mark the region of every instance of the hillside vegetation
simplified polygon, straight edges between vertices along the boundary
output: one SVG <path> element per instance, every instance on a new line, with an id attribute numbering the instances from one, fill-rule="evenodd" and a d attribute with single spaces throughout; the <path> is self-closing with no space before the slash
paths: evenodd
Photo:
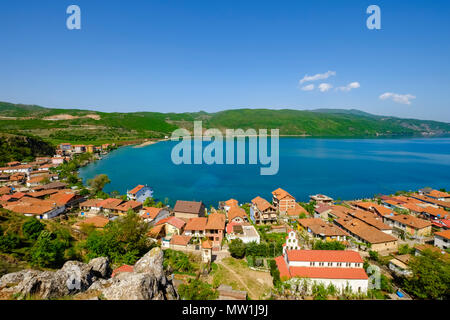
<path id="1" fill-rule="evenodd" d="M 74 109 L 53 109 L 32 105 L 23 105 L 0 102 L 0 132 L 25 133 L 40 137 L 55 144 L 60 142 L 85 143 L 96 144 L 110 142 L 133 141 L 151 138 L 162 138 L 178 128 L 185 128 L 191 131 L 195 120 L 202 120 L 204 129 L 210 128 L 229 129 L 279 129 L 281 135 L 295 135 L 341 137 L 407 136 L 420 135 L 440 135 L 450 133 L 450 123 L 378 116 L 355 110 L 323 109 L 309 111 L 297 110 L 241 109 L 229 110 L 213 113 L 202 112 L 186 113 L 135 112 L 131 113 L 111 113 Z"/>
<path id="2" fill-rule="evenodd" d="M 7 162 L 14 161 L 33 161 L 35 157 L 44 156 L 52 156 L 55 152 L 55 148 L 50 144 L 37 137 L 18 135 L 4 134 L 0 134 L 0 166 L 4 166 Z"/>

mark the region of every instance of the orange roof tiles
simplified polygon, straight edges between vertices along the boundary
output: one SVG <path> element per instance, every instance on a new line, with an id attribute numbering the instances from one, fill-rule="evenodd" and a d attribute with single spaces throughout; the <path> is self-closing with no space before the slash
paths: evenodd
<path id="1" fill-rule="evenodd" d="M 128 193 L 133 195 L 137 193 L 140 190 L 146 186 L 143 185 L 139 185 L 137 186 L 128 192 Z"/>
<path id="2" fill-rule="evenodd" d="M 86 219 L 76 223 L 75 226 L 79 227 L 83 225 L 92 225 L 96 227 L 97 228 L 102 228 L 106 226 L 109 222 L 109 219 L 105 217 L 100 216 L 97 216 L 89 218 Z"/>
<path id="3" fill-rule="evenodd" d="M 191 236 L 181 235 L 173 235 L 170 241 L 170 244 L 175 245 L 185 246 L 188 244 L 192 237 Z"/>
<path id="4" fill-rule="evenodd" d="M 308 215 L 308 213 L 302 206 L 297 203 L 295 203 L 295 207 L 293 208 L 288 208 L 286 212 L 288 216 L 298 216 L 302 214 Z"/>
<path id="5" fill-rule="evenodd" d="M 228 212 L 228 221 L 231 221 L 237 217 L 242 217 L 240 218 L 246 219 L 247 217 L 247 215 L 244 209 L 241 208 L 236 206 L 234 206 L 230 208 Z"/>
<path id="6" fill-rule="evenodd" d="M 341 262 L 362 263 L 364 262 L 359 253 L 355 251 L 349 250 L 287 250 L 288 261 L 295 261 L 318 262 Z"/>
<path id="7" fill-rule="evenodd" d="M 387 217 L 388 219 L 399 222 L 415 229 L 420 229 L 431 226 L 431 222 L 430 222 L 426 220 L 422 219 L 409 215 L 396 215 L 398 216 L 393 216 Z"/>
<path id="8" fill-rule="evenodd" d="M 251 200 L 251 202 L 259 209 L 257 210 L 263 211 L 268 210 L 266 209 L 272 208 L 275 210 L 271 204 L 265 199 L 258 196 Z"/>
<path id="9" fill-rule="evenodd" d="M 280 188 L 279 188 L 275 190 L 271 193 L 279 200 L 283 200 L 281 199 L 287 198 L 296 199 L 286 191 Z"/>
<path id="10" fill-rule="evenodd" d="M 436 232 L 435 235 L 448 239 L 450 239 L 450 229 L 448 230 L 443 231 L 439 232 Z"/>
<path id="11" fill-rule="evenodd" d="M 225 228 L 225 219 L 226 221 L 225 215 L 218 213 L 211 213 L 207 218 L 207 223 L 205 229 L 210 230 L 224 230 Z"/>
<path id="12" fill-rule="evenodd" d="M 186 223 L 185 230 L 196 231 L 204 230 L 206 229 L 207 219 L 206 217 L 195 217 L 197 218 L 192 218 Z"/>

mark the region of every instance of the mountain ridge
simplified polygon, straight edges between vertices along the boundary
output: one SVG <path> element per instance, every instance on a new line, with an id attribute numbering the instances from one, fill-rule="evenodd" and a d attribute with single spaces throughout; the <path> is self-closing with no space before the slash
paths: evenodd
<path id="1" fill-rule="evenodd" d="M 193 122 L 201 120 L 204 129 L 213 128 L 224 130 L 228 128 L 255 129 L 280 129 L 280 135 L 298 135 L 318 137 L 368 137 L 391 136 L 437 136 L 450 134 L 450 123 L 428 120 L 407 119 L 389 116 L 375 115 L 355 109 L 315 109 L 311 110 L 246 108 L 224 110 L 210 113 L 205 111 L 177 113 L 172 112 L 166 113 L 147 111 L 123 113 L 119 112 L 106 112 L 78 109 L 68 109 L 48 108 L 36 105 L 15 104 L 6 102 L 0 102 L 0 132 L 18 133 L 35 135 L 54 143 L 66 141 L 71 142 L 89 143 L 116 142 L 157 138 L 163 138 L 178 128 L 184 128 L 191 131 L 193 127 Z"/>

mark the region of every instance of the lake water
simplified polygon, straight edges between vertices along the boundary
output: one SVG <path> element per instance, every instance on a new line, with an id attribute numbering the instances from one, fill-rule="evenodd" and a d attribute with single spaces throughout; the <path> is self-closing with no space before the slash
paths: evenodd
<path id="1" fill-rule="evenodd" d="M 85 180 L 93 177 L 97 174 L 106 173 L 112 182 L 104 188 L 106 192 L 117 190 L 122 194 L 140 183 L 154 187 L 155 197 L 163 201 L 167 197 L 172 205 L 177 200 L 202 200 L 205 204 L 217 206 L 219 201 L 235 198 L 241 203 L 249 201 L 259 195 L 270 201 L 272 191 L 279 187 L 285 189 L 300 201 L 308 201 L 309 195 L 321 193 L 343 200 L 372 196 L 378 193 L 388 194 L 400 190 L 415 190 L 427 186 L 450 189 L 450 138 L 422 139 L 327 139 L 305 138 L 280 138 L 279 158 L 279 172 L 272 176 L 260 176 L 260 165 L 183 165 L 174 165 L 171 160 L 171 150 L 178 142 L 167 141 L 141 148 L 125 147 L 119 148 L 100 160 L 81 169 L 80 176 Z"/>

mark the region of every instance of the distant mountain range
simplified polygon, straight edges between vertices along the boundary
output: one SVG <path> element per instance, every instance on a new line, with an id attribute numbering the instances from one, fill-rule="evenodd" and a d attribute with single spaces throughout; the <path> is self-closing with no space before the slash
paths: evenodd
<path id="1" fill-rule="evenodd" d="M 273 129 L 278 128 L 281 135 L 301 135 L 319 137 L 365 137 L 388 136 L 431 136 L 446 135 L 450 133 L 450 123 L 373 115 L 356 109 L 345 110 L 341 109 L 296 110 L 286 109 L 279 110 L 261 109 L 234 109 L 211 113 L 204 112 L 182 113 L 167 113 L 153 112 L 111 113 L 74 109 L 55 109 L 32 105 L 14 104 L 0 101 L 0 132 L 28 134 L 34 135 L 54 143 L 59 143 L 63 141 L 94 144 L 112 142 L 136 141 L 151 138 L 162 138 L 178 128 L 192 129 L 194 120 L 203 120 L 203 128 L 234 129 Z"/>

